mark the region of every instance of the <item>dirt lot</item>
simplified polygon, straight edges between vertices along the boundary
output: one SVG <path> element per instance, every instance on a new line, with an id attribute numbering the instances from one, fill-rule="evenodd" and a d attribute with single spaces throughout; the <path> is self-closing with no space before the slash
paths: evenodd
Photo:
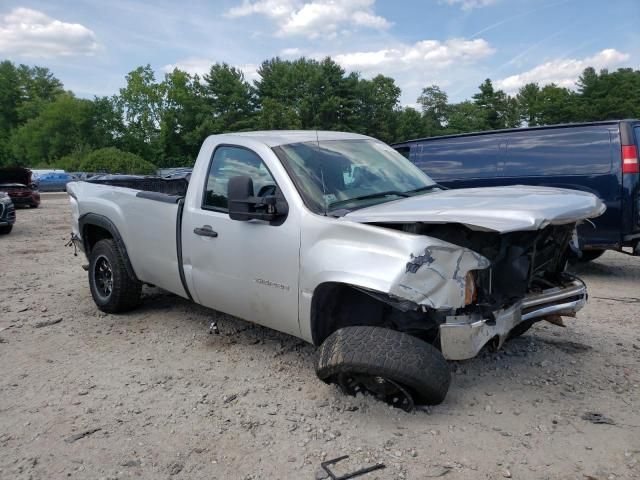
<path id="1" fill-rule="evenodd" d="M 430 478 L 599 479 L 640 478 L 640 306 L 638 290 L 640 259 L 611 253 L 577 270 L 589 285 L 591 298 L 588 306 L 564 328 L 542 323 L 498 353 L 484 353 L 472 361 L 452 363 L 453 377 L 451 389 L 444 405 L 408 414 L 368 399 L 346 397 L 317 379 L 314 372 L 314 348 L 295 339 L 188 303 L 157 289 L 145 289 L 144 306 L 131 314 L 116 316 L 98 312 L 89 294 L 83 258 L 64 246 L 69 233 L 69 210 L 65 198 L 47 196 L 38 210 L 19 210 L 14 232 L 0 240 L 0 478 L 150 478 L 314 479 L 321 461 L 349 453 L 352 457 L 338 471 L 383 461 L 387 468 L 361 478 Z M 209 336 L 207 326 L 217 317 L 222 334 Z M 600 414 L 606 423 L 592 423 L 584 415 Z M 38 323 L 61 320 L 51 325 Z"/>

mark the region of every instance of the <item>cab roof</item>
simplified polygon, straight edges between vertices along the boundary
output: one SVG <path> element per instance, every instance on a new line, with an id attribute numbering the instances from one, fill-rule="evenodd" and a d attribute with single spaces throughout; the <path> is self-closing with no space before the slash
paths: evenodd
<path id="1" fill-rule="evenodd" d="M 354 133 L 345 132 L 306 130 L 271 130 L 269 131 L 237 132 L 224 134 L 225 137 L 239 136 L 245 138 L 249 138 L 265 144 L 270 147 L 274 147 L 294 143 L 337 140 L 372 139 L 371 137 Z"/>

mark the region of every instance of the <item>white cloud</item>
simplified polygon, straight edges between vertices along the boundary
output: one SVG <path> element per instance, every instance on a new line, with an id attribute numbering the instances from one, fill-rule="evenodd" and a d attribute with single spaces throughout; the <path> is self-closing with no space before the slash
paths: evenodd
<path id="1" fill-rule="evenodd" d="M 452 6 L 455 5 L 459 5 L 465 11 L 469 11 L 475 8 L 478 8 L 490 6 L 498 2 L 498 0 L 442 0 L 447 4 Z"/>
<path id="2" fill-rule="evenodd" d="M 494 48 L 484 39 L 472 39 L 456 38 L 444 41 L 425 40 L 411 44 L 400 43 L 384 49 L 352 52 L 332 55 L 333 59 L 348 71 L 357 71 L 367 78 L 380 74 L 394 78 L 397 84 L 402 90 L 401 104 L 406 105 L 414 104 L 424 86 L 436 84 L 443 88 L 453 85 L 465 84 L 472 78 L 480 77 L 485 78 L 481 61 L 495 52 Z M 325 55 L 317 54 L 313 58 L 321 58 Z"/>
<path id="3" fill-rule="evenodd" d="M 376 15 L 373 9 L 375 0 L 313 0 L 309 2 L 302 2 L 298 0 L 244 0 L 242 4 L 230 9 L 226 15 L 230 17 L 239 17 L 257 14 L 265 15 L 275 21 L 279 27 L 275 35 L 284 37 L 293 36 L 302 36 L 310 38 L 325 37 L 334 37 L 350 28 L 357 28 L 361 27 L 382 30 L 390 27 L 391 23 L 383 17 Z"/>
<path id="4" fill-rule="evenodd" d="M 170 73 L 176 68 L 191 74 L 197 74 L 201 77 L 209 72 L 210 67 L 216 62 L 210 59 L 194 57 L 190 57 L 178 61 L 173 64 L 168 64 L 164 66 L 162 70 L 166 73 Z"/>
<path id="5" fill-rule="evenodd" d="M 573 89 L 578 78 L 585 68 L 590 67 L 597 69 L 610 68 L 618 65 L 629 59 L 631 55 L 612 49 L 605 49 L 592 56 L 581 59 L 557 59 L 539 65 L 532 69 L 525 72 L 507 77 L 496 82 L 497 87 L 508 92 L 515 92 L 521 87 L 528 83 L 536 83 L 543 85 L 553 83 L 559 86 Z"/>
<path id="6" fill-rule="evenodd" d="M 374 51 L 365 51 L 341 54 L 334 56 L 336 61 L 348 70 L 375 71 L 392 75 L 399 70 L 411 69 L 417 72 L 426 72 L 443 69 L 450 66 L 454 63 L 473 63 L 492 54 L 495 50 L 483 39 L 466 40 L 460 37 L 443 42 L 436 40 L 424 40 L 411 45 L 401 44 L 396 47 Z"/>
<path id="7" fill-rule="evenodd" d="M 81 24 L 64 22 L 50 17 L 39 11 L 26 8 L 16 8 L 0 18 L 0 53 L 14 56 L 37 58 L 49 58 L 59 56 L 84 55 L 93 55 L 99 47 L 94 32 Z"/>
<path id="8" fill-rule="evenodd" d="M 284 57 L 292 57 L 299 56 L 302 54 L 302 50 L 300 48 L 294 47 L 292 48 L 286 48 L 280 51 L 280 55 Z"/>
<path id="9" fill-rule="evenodd" d="M 166 73 L 172 72 L 176 68 L 191 74 L 197 74 L 201 77 L 204 75 L 209 73 L 211 66 L 217 61 L 207 58 L 193 57 L 189 57 L 172 64 L 167 64 L 161 70 Z M 260 65 L 248 63 L 246 64 L 232 65 L 244 73 L 245 80 L 251 83 L 251 82 L 260 78 L 257 71 Z"/>

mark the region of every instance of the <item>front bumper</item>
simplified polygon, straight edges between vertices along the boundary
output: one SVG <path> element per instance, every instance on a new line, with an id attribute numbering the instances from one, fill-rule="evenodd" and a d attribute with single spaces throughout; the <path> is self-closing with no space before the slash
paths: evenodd
<path id="1" fill-rule="evenodd" d="M 16 216 L 15 209 L 12 203 L 6 203 L 2 202 L 0 205 L 0 226 L 6 226 L 14 224 L 16 220 Z"/>
<path id="2" fill-rule="evenodd" d="M 540 320 L 552 315 L 573 316 L 585 305 L 587 298 L 586 286 L 580 280 L 574 280 L 565 286 L 548 289 L 539 294 L 528 295 L 522 300 L 507 308 L 494 312 L 494 319 L 483 318 L 479 315 L 449 316 L 440 327 L 440 336 L 442 352 L 445 358 L 452 360 L 462 360 L 475 357 L 482 348 L 491 340 L 496 339 L 498 346 L 502 345 L 508 336 L 509 332 L 523 321 Z"/>

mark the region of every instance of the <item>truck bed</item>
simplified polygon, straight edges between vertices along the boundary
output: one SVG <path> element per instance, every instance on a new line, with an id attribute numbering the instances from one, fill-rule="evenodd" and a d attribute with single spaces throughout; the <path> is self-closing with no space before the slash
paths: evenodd
<path id="1" fill-rule="evenodd" d="M 142 177 L 117 175 L 90 181 L 71 182 L 67 188 L 71 196 L 72 210 L 76 210 L 77 219 L 73 226 L 73 232 L 82 237 L 87 235 L 83 227 L 87 215 L 93 217 L 100 217 L 102 221 L 112 223 L 119 233 L 137 278 L 144 282 L 153 284 L 187 298 L 179 273 L 178 246 L 181 204 L 178 203 L 184 196 L 152 190 L 142 190 L 141 187 L 163 189 L 173 192 L 184 193 L 179 190 L 181 183 L 187 185 L 186 179 L 163 179 L 159 177 Z"/>
<path id="2" fill-rule="evenodd" d="M 185 197 L 189 182 L 189 176 L 171 177 L 148 176 L 136 175 L 101 175 L 90 179 L 86 181 L 91 183 L 129 188 L 146 192 L 152 192 L 179 197 Z"/>

